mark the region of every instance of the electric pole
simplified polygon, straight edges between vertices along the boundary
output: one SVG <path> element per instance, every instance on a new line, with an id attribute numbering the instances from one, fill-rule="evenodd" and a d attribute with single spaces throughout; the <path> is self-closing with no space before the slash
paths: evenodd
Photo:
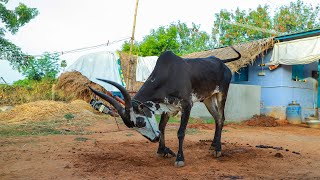
<path id="1" fill-rule="evenodd" d="M 134 40 L 135 31 L 136 23 L 136 19 L 138 7 L 139 0 L 136 0 L 136 4 L 134 16 L 134 19 L 132 33 L 130 47 L 129 57 L 129 61 L 127 69 L 127 89 L 133 90 L 133 86 L 132 85 L 134 76 L 133 78 L 133 68 L 135 61 L 134 63 L 134 58 L 132 56 L 132 52 Z"/>

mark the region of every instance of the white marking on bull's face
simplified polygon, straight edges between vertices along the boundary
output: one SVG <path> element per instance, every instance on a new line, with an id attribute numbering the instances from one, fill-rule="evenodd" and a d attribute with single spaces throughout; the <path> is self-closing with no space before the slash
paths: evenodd
<path id="1" fill-rule="evenodd" d="M 134 112 L 133 109 L 131 109 L 130 116 L 131 121 L 134 123 L 134 129 L 137 131 L 152 142 L 156 142 L 158 141 L 160 137 L 160 133 L 156 119 L 153 113 L 152 112 L 148 112 L 150 113 L 148 116 L 146 115 L 139 114 Z M 149 115 L 151 117 L 148 117 Z"/>

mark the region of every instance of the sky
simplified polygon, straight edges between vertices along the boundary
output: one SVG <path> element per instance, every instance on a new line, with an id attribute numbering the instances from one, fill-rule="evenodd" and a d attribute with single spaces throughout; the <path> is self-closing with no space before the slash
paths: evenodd
<path id="1" fill-rule="evenodd" d="M 37 8 L 39 12 L 38 16 L 20 29 L 15 35 L 8 35 L 5 37 L 23 49 L 23 52 L 33 55 L 43 54 L 45 52 L 58 52 L 71 50 L 111 42 L 130 37 L 132 32 L 133 20 L 136 0 L 10 0 L 8 4 L 8 8 L 13 8 L 21 2 L 28 6 Z M 194 23 L 200 25 L 202 30 L 211 34 L 214 20 L 214 14 L 219 12 L 221 9 L 234 10 L 238 7 L 241 9 L 254 9 L 260 4 L 262 5 L 267 4 L 273 9 L 285 4 L 289 4 L 291 0 L 215 0 L 139 0 L 136 28 L 135 35 L 135 39 L 139 41 L 145 36 L 149 34 L 150 30 L 158 28 L 159 26 L 168 25 L 179 20 L 188 24 Z M 121 47 L 122 42 L 89 51 L 65 54 L 60 57 L 66 60 L 69 66 L 82 55 L 92 52 L 105 51 L 115 51 Z M 304 0 L 305 3 L 317 4 L 319 0 Z"/>

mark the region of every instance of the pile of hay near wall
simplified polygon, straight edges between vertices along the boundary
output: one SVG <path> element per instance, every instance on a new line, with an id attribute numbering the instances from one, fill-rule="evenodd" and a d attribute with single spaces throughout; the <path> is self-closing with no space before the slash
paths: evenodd
<path id="1" fill-rule="evenodd" d="M 241 57 L 239 60 L 231 62 L 226 64 L 231 70 L 233 73 L 238 71 L 241 68 L 253 63 L 256 59 L 259 56 L 263 56 L 267 51 L 268 50 L 273 47 L 274 43 L 273 38 L 265 38 L 267 39 L 263 39 L 250 42 L 236 45 L 232 46 L 241 53 Z M 199 58 L 211 56 L 214 56 L 223 60 L 223 59 L 227 59 L 235 57 L 237 57 L 237 54 L 229 47 L 223 47 L 225 48 L 220 48 L 206 51 L 202 52 L 197 52 L 182 56 L 188 58 Z"/>
<path id="2" fill-rule="evenodd" d="M 92 91 L 87 87 L 89 86 L 99 91 L 106 93 L 106 90 L 101 86 L 91 81 L 86 77 L 79 72 L 78 71 L 74 71 L 72 72 L 66 72 L 62 74 L 61 75 L 58 79 L 58 81 L 55 87 L 55 89 L 59 95 L 60 96 L 65 96 L 67 100 L 70 100 L 81 99 L 87 102 L 88 102 L 92 99 L 93 95 Z M 63 95 L 60 94 L 62 93 Z"/>

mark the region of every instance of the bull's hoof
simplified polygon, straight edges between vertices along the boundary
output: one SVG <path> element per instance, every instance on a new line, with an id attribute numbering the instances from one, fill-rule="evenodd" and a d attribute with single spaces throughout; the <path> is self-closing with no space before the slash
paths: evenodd
<path id="1" fill-rule="evenodd" d="M 176 161 L 175 163 L 175 167 L 183 167 L 185 165 L 184 161 Z"/>
<path id="2" fill-rule="evenodd" d="M 213 156 L 216 158 L 223 156 L 222 155 L 221 151 L 218 151 L 214 150 L 213 152 Z"/>
<path id="3" fill-rule="evenodd" d="M 166 157 L 167 158 L 176 157 L 176 154 L 168 148 L 167 147 L 162 151 L 158 150 L 157 155 L 160 157 Z"/>

